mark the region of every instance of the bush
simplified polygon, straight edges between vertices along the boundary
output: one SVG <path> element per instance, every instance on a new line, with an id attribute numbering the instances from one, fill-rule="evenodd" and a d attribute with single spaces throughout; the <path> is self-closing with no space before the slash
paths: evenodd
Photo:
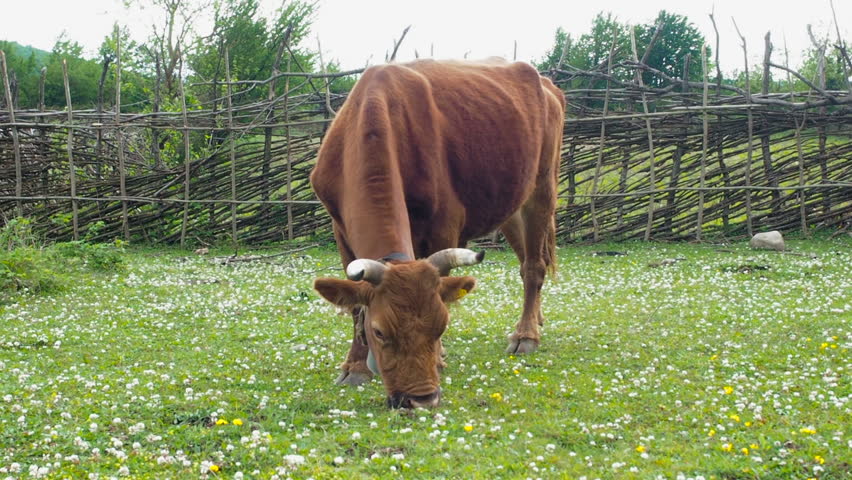
<path id="1" fill-rule="evenodd" d="M 32 231 L 31 222 L 25 218 L 16 218 L 8 221 L 0 230 L 0 301 L 6 301 L 9 296 L 21 291 L 27 291 L 38 293 L 59 289 L 62 283 L 59 275 L 53 270 L 54 264 L 49 253 L 39 243 L 37 237 Z"/>
<path id="2" fill-rule="evenodd" d="M 83 240 L 61 243 L 46 248 L 32 229 L 31 222 L 25 218 L 16 218 L 8 221 L 0 230 L 0 303 L 6 303 L 15 294 L 25 292 L 42 293 L 61 289 L 66 282 L 67 273 L 75 268 L 87 268 L 99 271 L 114 271 L 124 266 L 124 242 L 117 240 L 113 243 L 89 243 L 103 226 L 103 222 L 99 222 L 91 227 Z"/>
<path id="3" fill-rule="evenodd" d="M 83 266 L 100 271 L 113 271 L 123 267 L 123 245 L 120 240 L 113 243 L 98 243 L 92 244 L 84 240 L 60 243 L 55 246 L 55 249 L 58 254 L 67 260 L 80 262 Z"/>

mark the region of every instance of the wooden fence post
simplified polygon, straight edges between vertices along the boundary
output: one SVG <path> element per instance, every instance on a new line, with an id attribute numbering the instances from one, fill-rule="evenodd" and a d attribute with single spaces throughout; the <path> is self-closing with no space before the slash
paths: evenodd
<path id="1" fill-rule="evenodd" d="M 288 233 L 287 238 L 291 241 L 294 237 L 294 226 L 292 187 L 293 178 L 292 163 L 292 141 L 290 121 L 289 103 L 290 89 L 290 76 L 287 76 L 285 82 L 285 95 L 284 102 L 285 118 L 284 120 L 286 125 L 285 130 L 287 149 L 287 178 L 286 182 L 287 216 Z M 291 70 L 292 55 L 288 55 L 287 70 L 288 74 Z"/>
<path id="2" fill-rule="evenodd" d="M 794 111 L 795 135 L 796 148 L 797 154 L 799 211 L 800 225 L 803 235 L 807 237 L 809 233 L 807 224 L 806 199 L 804 187 L 804 156 L 801 135 L 801 130 L 805 123 L 804 113 L 801 125 L 796 117 Z M 791 100 L 794 100 L 794 88 L 789 68 L 789 53 L 786 47 L 785 41 L 785 65 L 787 68 L 787 79 L 790 90 Z"/>
<path id="3" fill-rule="evenodd" d="M 67 62 L 64 58 L 62 62 L 63 72 L 64 87 L 67 109 L 67 120 L 68 124 L 67 143 L 67 156 L 69 165 L 70 181 L 70 187 L 72 207 L 72 215 L 73 241 L 79 240 L 78 211 L 78 205 L 76 197 L 77 193 L 76 188 L 76 170 L 73 155 L 73 139 L 74 133 L 72 125 L 73 119 L 73 112 L 71 98 Z"/>
<path id="4" fill-rule="evenodd" d="M 761 149 L 764 166 L 764 170 L 768 186 L 775 188 L 779 186 L 773 170 L 772 165 L 770 138 L 770 133 L 765 130 L 769 129 L 769 123 L 764 114 L 761 127 L 764 131 L 761 136 Z M 765 39 L 765 43 L 764 66 L 762 84 L 762 94 L 765 96 L 769 94 L 771 79 L 771 75 L 770 66 L 773 47 L 771 41 L 771 32 L 767 32 Z M 780 216 L 780 190 L 771 190 L 770 193 L 772 200 L 770 207 L 770 215 Z"/>
<path id="5" fill-rule="evenodd" d="M 184 204 L 180 240 L 181 249 L 185 247 L 186 240 L 187 226 L 189 220 L 189 216 L 188 212 L 190 195 L 191 151 L 187 110 L 184 82 L 182 76 L 183 58 L 181 58 L 178 79 L 177 78 L 181 102 L 181 107 L 183 126 L 184 160 Z"/>
<path id="6" fill-rule="evenodd" d="M 826 149 L 827 141 L 827 137 L 824 120 L 827 114 L 827 107 L 823 106 L 819 110 L 819 116 L 820 120 L 816 122 L 817 124 L 818 148 L 819 153 L 818 157 L 819 163 L 821 183 L 826 184 L 828 181 L 828 169 Z M 816 71 L 818 86 L 822 91 L 826 91 L 826 66 L 825 55 L 827 47 L 826 42 L 820 43 L 814 35 L 809 24 L 808 31 L 812 43 L 817 54 L 817 73 Z M 822 192 L 822 205 L 823 215 L 828 216 L 830 209 L 830 199 L 828 193 Z"/>
<path id="7" fill-rule="evenodd" d="M 126 181 L 125 148 L 123 130 L 121 124 L 121 59 L 120 30 L 117 24 L 115 30 L 116 52 L 116 75 L 115 82 L 116 84 L 115 117 L 117 144 L 117 153 L 119 164 L 120 193 L 122 200 L 122 228 L 125 240 L 130 241 L 128 207 Z"/>
<path id="8" fill-rule="evenodd" d="M 13 144 L 13 151 L 15 166 L 16 181 L 15 190 L 15 195 L 17 198 L 17 216 L 23 216 L 23 203 L 21 198 L 23 194 L 23 183 L 20 144 L 18 133 L 18 127 L 16 124 L 14 103 L 13 101 L 7 66 L 6 56 L 4 51 L 0 50 L 0 64 L 2 64 L 2 72 L 4 85 L 6 105 L 9 113 L 9 119 L 12 124 L 11 128 L 11 132 Z"/>
<path id="9" fill-rule="evenodd" d="M 233 247 L 236 255 L 238 245 L 236 207 L 237 194 L 236 191 L 236 166 L 235 143 L 233 127 L 233 121 L 232 88 L 230 72 L 229 48 L 226 46 L 224 50 L 225 72 L 227 88 L 226 102 L 227 114 L 227 123 L 229 142 L 230 176 L 230 189 L 232 202 L 230 207 L 231 219 L 231 231 Z"/>
<path id="10" fill-rule="evenodd" d="M 681 170 L 682 159 L 686 151 L 685 143 L 688 137 L 688 126 L 689 122 L 686 122 L 681 133 L 682 137 L 676 146 L 672 161 L 672 169 L 670 177 L 669 188 L 666 203 L 666 218 L 664 228 L 665 231 L 673 235 L 674 231 L 673 224 L 676 213 L 675 203 Z M 688 99 L 686 95 L 689 93 L 689 69 L 691 56 L 688 52 L 684 59 L 682 85 L 683 101 L 685 106 L 688 106 Z M 685 115 L 690 118 L 691 114 L 686 111 Z"/>
<path id="11" fill-rule="evenodd" d="M 723 184 L 724 189 L 722 193 L 722 218 L 724 231 L 728 231 L 729 226 L 731 198 L 729 187 L 731 186 L 730 173 L 725 163 L 724 155 L 722 127 L 722 116 L 717 114 L 716 123 L 716 130 L 714 136 L 714 144 L 716 156 L 722 176 Z M 721 101 L 721 90 L 723 78 L 720 65 L 720 37 L 714 15 L 712 12 L 709 16 L 715 32 L 715 62 L 716 71 L 715 92 L 716 102 Z"/>
<path id="12" fill-rule="evenodd" d="M 751 168 L 752 166 L 754 145 L 753 142 L 753 110 L 751 106 L 752 102 L 747 45 L 745 37 L 741 34 L 734 19 L 734 26 L 742 42 L 742 47 L 744 56 L 746 91 L 746 100 L 750 106 L 747 109 L 747 156 L 744 171 L 746 218 L 746 224 L 749 238 L 754 235 L 752 216 Z"/>
<path id="13" fill-rule="evenodd" d="M 696 240 L 701 241 L 703 225 L 706 179 L 706 169 L 709 138 L 708 132 L 709 128 L 709 117 L 707 109 L 708 105 L 708 90 L 709 90 L 707 70 L 706 45 L 702 45 L 701 52 L 702 78 L 703 83 L 702 102 L 702 130 L 703 134 L 702 141 L 702 150 L 700 164 L 699 187 L 698 213 L 696 229 Z"/>
<path id="14" fill-rule="evenodd" d="M 268 203 L 271 195 L 269 179 L 272 162 L 271 149 L 273 130 L 271 126 L 264 127 L 264 149 L 263 151 L 261 200 Z M 264 123 L 268 125 L 274 121 L 275 112 L 274 103 L 276 83 L 277 76 L 280 72 L 280 64 L 283 53 L 286 46 L 287 38 L 283 38 L 279 45 L 272 68 L 271 77 L 268 87 L 267 96 L 267 110 Z M 270 207 L 267 203 L 262 203 L 260 209 L 260 216 L 265 221 Z M 289 36 L 289 32 L 284 35 Z"/>
<path id="15" fill-rule="evenodd" d="M 654 208 L 656 188 L 656 167 L 653 134 L 646 95 L 644 89 L 644 83 L 642 76 L 641 69 L 637 68 L 635 74 L 635 78 L 641 92 L 641 98 L 645 120 L 645 124 L 647 133 L 649 154 L 649 185 L 650 197 L 648 207 L 648 215 L 646 228 L 644 238 L 645 242 L 650 241 L 654 218 Z M 634 61 L 639 63 L 634 30 L 631 26 L 631 44 L 633 53 Z"/>
<path id="16" fill-rule="evenodd" d="M 613 28 L 611 47 L 608 55 L 607 72 L 607 78 L 604 103 L 601 119 L 600 135 L 596 163 L 590 200 L 590 209 L 593 225 L 593 236 L 594 242 L 598 242 L 600 232 L 596 209 L 596 203 L 603 159 L 606 129 L 606 120 L 609 106 L 611 82 L 609 77 L 611 76 L 613 59 L 617 36 L 617 29 Z"/>
<path id="17" fill-rule="evenodd" d="M 39 80 L 39 98 L 38 109 L 41 114 L 45 113 L 45 88 L 47 67 L 42 67 Z M 44 158 L 48 158 L 48 139 L 45 126 L 39 126 L 39 154 Z M 42 164 L 40 173 L 41 175 L 41 186 L 44 192 L 47 192 L 49 188 L 49 167 Z M 45 117 L 41 115 L 37 118 L 38 124 L 45 123 Z M 50 200 L 44 200 L 44 206 L 47 207 Z"/>

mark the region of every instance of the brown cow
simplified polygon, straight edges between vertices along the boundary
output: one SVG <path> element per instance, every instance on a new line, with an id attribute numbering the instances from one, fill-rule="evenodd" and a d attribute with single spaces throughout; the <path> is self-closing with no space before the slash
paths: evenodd
<path id="1" fill-rule="evenodd" d="M 438 368 L 442 364 L 440 338 L 450 319 L 445 304 L 459 299 L 474 287 L 474 277 L 447 277 L 451 268 L 481 262 L 482 255 L 458 247 L 499 227 L 520 259 L 525 294 L 522 316 L 509 340 L 508 353 L 529 353 L 539 345 L 540 291 L 547 270 L 555 270 L 555 234 L 554 215 L 565 103 L 563 93 L 528 64 L 491 60 L 480 63 L 422 60 L 413 62 L 370 67 L 356 85 L 328 131 L 311 178 L 313 188 L 333 219 L 334 234 L 349 280 L 317 279 L 314 286 L 327 301 L 353 311 L 355 334 L 338 383 L 357 385 L 371 379 L 370 366 L 381 374 L 391 407 L 437 406 L 440 394 Z"/>

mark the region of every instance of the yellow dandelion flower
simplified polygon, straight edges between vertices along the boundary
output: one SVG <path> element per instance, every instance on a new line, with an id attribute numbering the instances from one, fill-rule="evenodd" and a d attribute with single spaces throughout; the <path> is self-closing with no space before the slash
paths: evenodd
<path id="1" fill-rule="evenodd" d="M 472 425 L 468 424 L 467 423 L 464 427 L 465 432 L 470 432 L 472 431 L 474 427 Z"/>
<path id="2" fill-rule="evenodd" d="M 743 424 L 747 427 L 753 426 L 752 425 L 753 423 L 751 421 L 747 421 Z"/>
<path id="3" fill-rule="evenodd" d="M 513 372 L 516 376 L 517 375 L 521 372 L 517 369 L 514 369 Z"/>
<path id="4" fill-rule="evenodd" d="M 744 447 L 740 450 L 743 454 L 744 455 L 749 455 L 749 449 Z"/>
<path id="5" fill-rule="evenodd" d="M 217 426 L 226 425 L 229 423 L 226 419 L 219 419 L 215 422 Z"/>
<path id="6" fill-rule="evenodd" d="M 710 357 L 711 362 L 712 361 L 714 361 L 719 357 L 717 356 L 719 355 L 715 354 Z"/>
<path id="7" fill-rule="evenodd" d="M 830 347 L 832 349 L 834 349 L 838 348 L 838 345 L 836 344 L 831 344 Z"/>
<path id="8" fill-rule="evenodd" d="M 723 445 L 722 443 L 721 449 L 726 452 L 728 452 L 732 451 L 733 447 L 732 445 L 728 443 L 724 443 Z"/>
<path id="9" fill-rule="evenodd" d="M 643 453 L 646 451 L 646 447 L 642 445 L 638 445 L 635 449 L 638 453 Z"/>
<path id="10" fill-rule="evenodd" d="M 754 443 L 753 443 L 749 445 L 749 448 L 752 450 L 759 450 L 759 445 Z"/>
<path id="11" fill-rule="evenodd" d="M 491 398 L 499 402 L 500 401 L 502 401 L 502 397 L 501 393 L 497 392 L 490 394 L 490 398 Z"/>
<path id="12" fill-rule="evenodd" d="M 708 433 L 709 438 L 710 437 L 713 437 L 716 433 L 715 429 L 710 429 Z"/>
<path id="13" fill-rule="evenodd" d="M 814 458 L 815 461 L 821 465 L 825 463 L 825 459 L 819 455 L 816 455 Z"/>
<path id="14" fill-rule="evenodd" d="M 209 470 L 215 473 L 219 472 L 220 471 L 220 467 L 217 465 L 214 464 L 209 467 Z"/>
<path id="15" fill-rule="evenodd" d="M 232 421 L 233 425 L 239 426 L 243 425 L 243 421 L 241 419 L 237 418 Z"/>
<path id="16" fill-rule="evenodd" d="M 822 350 L 826 349 L 829 345 L 827 342 L 823 342 L 822 344 L 821 342 L 819 349 Z"/>
<path id="17" fill-rule="evenodd" d="M 724 386 L 724 393 L 727 395 L 733 394 L 734 388 L 730 386 Z"/>
<path id="18" fill-rule="evenodd" d="M 737 414 L 733 414 L 728 417 L 736 422 L 740 422 L 740 418 Z"/>
<path id="19" fill-rule="evenodd" d="M 809 434 L 811 435 L 816 433 L 816 431 L 814 428 L 810 427 L 804 427 L 799 430 L 800 433 Z"/>

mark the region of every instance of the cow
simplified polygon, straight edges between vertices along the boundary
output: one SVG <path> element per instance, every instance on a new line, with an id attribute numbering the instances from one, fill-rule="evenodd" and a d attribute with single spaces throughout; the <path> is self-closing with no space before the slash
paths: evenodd
<path id="1" fill-rule="evenodd" d="M 390 407 L 415 408 L 437 406 L 440 396 L 439 367 L 443 367 L 441 337 L 450 320 L 446 305 L 459 300 L 476 286 L 473 276 L 448 276 L 452 268 L 480 263 L 484 254 L 462 248 L 468 241 L 500 229 L 519 259 L 524 291 L 523 314 L 509 338 L 508 352 L 522 354 L 536 351 L 540 342 L 540 291 L 547 272 L 555 272 L 555 210 L 565 105 L 564 94 L 529 64 L 492 59 L 478 62 L 422 60 L 373 66 L 363 73 L 327 131 L 310 178 L 313 189 L 331 217 L 334 236 L 348 279 L 316 278 L 314 286 L 322 297 L 352 314 L 354 326 L 353 342 L 336 383 L 356 386 L 372 379 L 372 373 L 381 375 Z"/>

